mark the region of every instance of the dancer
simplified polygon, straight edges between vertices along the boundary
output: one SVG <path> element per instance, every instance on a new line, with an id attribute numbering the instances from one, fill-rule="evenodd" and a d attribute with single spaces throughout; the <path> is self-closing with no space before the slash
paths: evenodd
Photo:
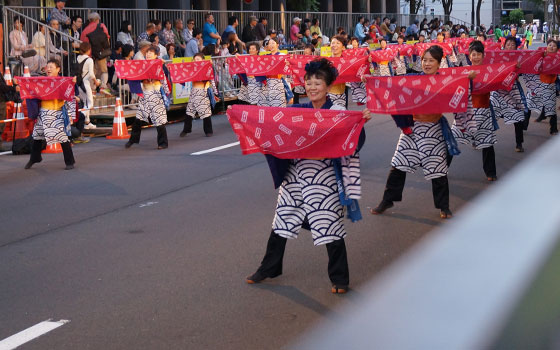
<path id="1" fill-rule="evenodd" d="M 516 143 L 515 150 L 517 152 L 524 152 L 523 143 L 524 141 L 523 132 L 526 128 L 529 120 L 529 111 L 526 105 L 525 95 L 518 78 L 510 91 L 502 90 L 493 91 L 491 94 L 491 102 L 494 111 L 497 118 L 503 118 L 506 125 L 513 124 L 515 129 L 515 139 Z M 508 37 L 505 42 L 504 46 L 504 50 L 517 50 L 516 41 L 514 37 Z"/>
<path id="2" fill-rule="evenodd" d="M 343 175 L 352 168 L 352 181 L 345 189 L 347 193 L 355 193 L 354 199 L 358 199 L 360 191 L 359 157 L 358 152 L 365 140 L 365 133 L 362 129 L 361 142 L 353 155 L 337 159 L 295 159 L 287 160 L 266 156 L 272 169 L 286 169 L 277 175 L 282 178 L 272 230 L 268 242 L 265 255 L 257 271 L 245 279 L 250 284 L 261 282 L 267 278 L 273 278 L 282 274 L 282 266 L 285 247 L 288 238 L 292 239 L 297 237 L 305 219 L 308 221 L 315 245 L 326 245 L 329 258 L 328 273 L 332 284 L 331 293 L 347 293 L 349 282 L 349 274 L 345 241 L 346 232 L 343 224 L 344 212 L 339 195 L 339 188 L 335 171 L 341 171 Z M 328 109 L 344 110 L 341 106 L 333 104 L 327 94 L 338 73 L 330 61 L 323 58 L 306 64 L 305 84 L 310 103 L 293 106 L 303 108 Z M 369 110 L 364 109 L 363 116 L 367 121 L 371 118 Z M 340 167 L 340 163 L 349 165 Z"/>
<path id="3" fill-rule="evenodd" d="M 141 134 L 142 126 L 149 123 L 151 119 L 152 124 L 156 126 L 157 134 L 157 139 L 158 149 L 164 149 L 168 148 L 168 139 L 165 125 L 167 122 L 167 115 L 162 89 L 164 94 L 169 95 L 170 92 L 165 75 L 163 80 L 142 80 L 143 97 L 140 97 L 138 101 L 138 109 L 135 120 L 132 125 L 131 133 L 129 141 L 125 144 L 125 148 L 129 148 L 135 143 L 139 143 Z M 145 55 L 147 60 L 157 59 L 157 49 L 151 45 L 147 50 Z"/>
<path id="4" fill-rule="evenodd" d="M 273 107 L 286 107 L 287 103 L 286 93 L 285 82 L 282 75 L 274 75 L 270 76 L 266 76 L 266 88 L 265 92 L 266 100 L 266 106 Z M 270 55 L 283 55 L 279 51 L 279 40 L 276 38 L 270 38 L 264 41 L 264 44 L 270 52 Z"/>
<path id="5" fill-rule="evenodd" d="M 556 107 L 556 86 L 557 74 L 540 74 L 538 83 L 535 91 L 536 101 L 535 101 L 540 114 L 536 121 L 539 122 L 549 117 L 550 117 L 550 134 L 554 135 L 558 134 Z M 544 55 L 556 53 L 558 50 L 558 43 L 553 39 L 549 39 L 547 42 L 547 47 Z"/>
<path id="6" fill-rule="evenodd" d="M 332 102 L 334 104 L 347 108 L 348 104 L 347 94 L 346 89 L 346 83 L 339 83 L 337 84 L 332 84 L 329 89 L 329 98 Z M 343 35 L 336 35 L 331 38 L 331 49 L 332 57 L 342 57 L 344 51 L 346 47 L 346 37 Z"/>
<path id="7" fill-rule="evenodd" d="M 192 123 L 193 119 L 197 114 L 203 121 L 203 130 L 207 138 L 213 136 L 213 130 L 211 118 L 212 113 L 210 97 L 213 93 L 216 97 L 218 94 L 214 80 L 208 81 L 197 81 L 193 82 L 188 104 L 187 105 L 183 131 L 179 134 L 181 138 L 192 132 Z M 193 61 L 198 62 L 204 60 L 204 56 L 202 53 L 198 53 L 193 56 Z"/>
<path id="8" fill-rule="evenodd" d="M 371 214 L 381 214 L 393 206 L 395 202 L 401 201 L 407 172 L 412 173 L 419 167 L 423 168 L 425 179 L 431 181 L 435 208 L 440 209 L 440 217 L 444 219 L 451 218 L 453 214 L 449 208 L 449 193 L 447 155 L 447 144 L 442 130 L 449 127 L 445 118 L 442 114 L 418 114 L 413 116 L 414 122 L 411 133 L 401 132 L 395 153 L 391 162 L 391 167 L 382 200 L 377 207 L 371 210 Z M 438 46 L 431 46 L 422 55 L 422 67 L 425 75 L 436 75 L 443 57 L 443 49 Z"/>
<path id="9" fill-rule="evenodd" d="M 69 138 L 71 125 L 65 101 L 56 99 L 54 100 L 42 100 L 40 104 L 39 114 L 32 133 L 33 141 L 31 148 L 31 152 L 29 162 L 25 165 L 25 169 L 30 169 L 34 164 L 42 161 L 41 153 L 45 141 L 48 146 L 56 143 L 60 143 L 63 153 L 64 161 L 66 166 L 64 170 L 70 170 L 74 168 L 75 161 L 72 150 Z M 58 77 L 61 70 L 61 65 L 59 61 L 53 58 L 48 61 L 46 67 L 46 72 L 48 77 Z"/>
<path id="10" fill-rule="evenodd" d="M 458 141 L 464 144 L 470 144 L 478 150 L 482 149 L 483 169 L 489 181 L 496 181 L 497 177 L 496 173 L 495 152 L 493 145 L 497 142 L 496 134 L 497 124 L 490 106 L 490 92 L 482 94 L 477 94 L 469 93 L 469 101 L 466 113 L 456 113 L 454 122 L 452 128 L 453 135 Z M 484 58 L 484 46 L 482 42 L 475 40 L 469 46 L 469 58 L 473 66 L 482 65 Z"/>
<path id="11" fill-rule="evenodd" d="M 264 77 L 247 76 L 247 85 L 249 102 L 253 105 L 266 106 L 266 97 L 264 93 L 264 88 L 262 82 L 266 80 Z M 248 43 L 248 51 L 249 55 L 255 56 L 259 55 L 260 47 L 259 43 L 255 42 Z"/>

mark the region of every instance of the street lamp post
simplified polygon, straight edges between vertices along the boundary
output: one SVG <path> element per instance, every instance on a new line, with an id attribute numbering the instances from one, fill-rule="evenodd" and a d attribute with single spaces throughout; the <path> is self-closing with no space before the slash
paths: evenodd
<path id="1" fill-rule="evenodd" d="M 475 0 L 472 0 L 472 4 L 471 19 L 471 25 L 474 25 L 475 23 Z"/>

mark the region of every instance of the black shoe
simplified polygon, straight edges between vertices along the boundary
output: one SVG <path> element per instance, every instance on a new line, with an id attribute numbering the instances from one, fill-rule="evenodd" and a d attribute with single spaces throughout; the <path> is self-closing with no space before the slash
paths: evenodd
<path id="1" fill-rule="evenodd" d="M 66 165 L 65 170 L 69 170 L 74 169 L 74 166 L 72 165 Z"/>
<path id="2" fill-rule="evenodd" d="M 546 119 L 546 117 L 541 115 L 542 116 L 539 116 L 536 120 L 535 118 L 535 122 L 541 122 Z"/>
<path id="3" fill-rule="evenodd" d="M 558 130 L 554 131 L 552 131 L 551 130 L 550 135 L 558 135 Z"/>
<path id="4" fill-rule="evenodd" d="M 375 208 L 371 209 L 370 213 L 376 215 L 381 214 L 388 209 L 394 206 L 394 203 L 391 201 L 382 200 L 380 204 Z"/>
<path id="5" fill-rule="evenodd" d="M 127 149 L 131 147 L 133 144 L 133 142 L 129 141 L 125 144 L 125 148 L 127 148 Z"/>
<path id="6" fill-rule="evenodd" d="M 184 131 L 183 131 L 180 133 L 180 137 L 184 137 L 189 133 Z"/>
<path id="7" fill-rule="evenodd" d="M 524 149 L 521 144 L 517 144 L 519 145 L 516 145 L 515 150 L 515 152 L 522 153 L 524 152 Z"/>
<path id="8" fill-rule="evenodd" d="M 258 271 L 251 275 L 246 277 L 246 282 L 249 284 L 254 284 L 259 283 L 266 279 L 268 277 L 263 275 Z"/>
<path id="9" fill-rule="evenodd" d="M 343 294 L 347 293 L 348 289 L 348 285 L 332 285 L 331 290 L 332 293 L 335 294 Z"/>
<path id="10" fill-rule="evenodd" d="M 453 215 L 449 208 L 445 208 L 447 209 L 441 209 L 440 212 L 440 218 L 445 219 L 451 218 Z"/>
<path id="11" fill-rule="evenodd" d="M 37 163 L 39 162 L 34 162 L 30 160 L 25 166 L 24 169 L 29 169 L 31 168 L 33 164 Z"/>

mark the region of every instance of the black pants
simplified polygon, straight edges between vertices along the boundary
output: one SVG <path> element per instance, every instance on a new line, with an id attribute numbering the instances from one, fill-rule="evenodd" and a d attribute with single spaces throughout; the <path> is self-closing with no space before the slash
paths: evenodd
<path id="1" fill-rule="evenodd" d="M 550 125 L 550 133 L 556 133 L 558 132 L 557 121 L 557 115 L 552 115 L 554 116 L 550 116 L 550 121 L 549 119 Z"/>
<path id="2" fill-rule="evenodd" d="M 42 161 L 42 157 L 41 152 L 46 146 L 46 142 L 43 140 L 33 140 L 31 145 L 30 160 L 33 163 L 37 163 Z M 75 162 L 70 142 L 65 142 L 60 144 L 63 151 L 63 155 L 64 161 L 66 165 L 73 165 Z"/>
<path id="3" fill-rule="evenodd" d="M 487 177 L 495 177 L 497 173 L 496 169 L 495 156 L 495 151 L 493 146 L 482 149 L 483 169 Z M 447 163 L 448 167 L 450 166 L 453 158 L 448 152 L 447 159 Z M 517 122 L 516 125 L 516 141 L 517 139 Z M 523 137 L 521 129 L 521 138 Z M 524 122 L 520 122 L 521 125 Z"/>
<path id="4" fill-rule="evenodd" d="M 139 143 L 141 134 L 142 126 L 148 124 L 138 119 L 135 119 L 133 123 L 131 128 L 131 132 L 129 142 L 134 143 Z M 158 146 L 168 146 L 168 141 L 166 129 L 165 125 L 161 125 L 156 127 L 157 133 L 157 142 Z"/>
<path id="5" fill-rule="evenodd" d="M 203 121 L 203 130 L 205 134 L 212 134 L 213 132 L 211 117 L 207 117 L 202 119 Z M 184 124 L 183 132 L 187 133 L 191 133 L 192 131 L 192 125 L 193 117 L 187 114 L 185 119 Z"/>
<path id="6" fill-rule="evenodd" d="M 294 96 L 293 99 L 293 104 L 299 104 L 299 102 L 300 94 L 295 92 L 295 90 L 292 90 Z"/>
<path id="7" fill-rule="evenodd" d="M 482 151 L 483 165 L 483 169 L 487 177 L 495 177 L 496 175 L 495 151 L 493 146 L 489 146 L 491 147 L 483 148 Z"/>
<path id="8" fill-rule="evenodd" d="M 340 239 L 326 245 L 329 260 L 328 265 L 328 271 L 329 277 L 332 283 L 338 286 L 347 286 L 349 283 L 349 274 L 346 249 L 344 239 Z M 283 260 L 287 239 L 276 234 L 272 231 L 268 241 L 265 255 L 258 270 L 259 273 L 267 277 L 272 278 L 276 277 L 282 274 Z"/>
<path id="9" fill-rule="evenodd" d="M 520 146 L 523 144 L 524 140 L 523 132 L 524 130 L 524 126 L 525 122 L 523 121 L 519 122 L 514 123 L 515 133 L 516 146 Z"/>
<path id="10" fill-rule="evenodd" d="M 406 172 L 399 170 L 392 166 L 387 179 L 386 187 L 384 192 L 383 199 L 385 201 L 393 202 L 402 200 L 402 195 L 406 179 Z M 431 180 L 434 204 L 437 209 L 449 209 L 449 190 L 448 177 L 444 176 Z"/>

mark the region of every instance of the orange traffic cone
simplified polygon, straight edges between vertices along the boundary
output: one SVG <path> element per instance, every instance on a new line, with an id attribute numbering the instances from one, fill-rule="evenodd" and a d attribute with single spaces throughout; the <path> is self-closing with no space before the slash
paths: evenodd
<path id="1" fill-rule="evenodd" d="M 53 143 L 55 144 L 47 145 L 46 149 L 42 151 L 42 153 L 51 154 L 58 153 L 62 153 L 62 149 L 60 143 Z"/>
<path id="2" fill-rule="evenodd" d="M 22 111 L 22 104 L 20 103 L 16 103 L 15 108 L 14 115 L 13 119 L 17 119 L 15 127 L 16 127 L 15 132 L 15 139 L 27 138 L 30 134 L 30 130 L 28 128 L 27 124 L 24 119 L 24 114 Z"/>
<path id="3" fill-rule="evenodd" d="M 12 76 L 11 75 L 10 69 L 7 65 L 5 68 L 4 79 L 7 85 L 12 86 L 13 86 Z"/>
<path id="4" fill-rule="evenodd" d="M 112 134 L 105 137 L 108 139 L 128 139 L 130 136 L 126 124 L 120 98 L 116 97 L 115 112 L 112 131 Z"/>
<path id="5" fill-rule="evenodd" d="M 29 68 L 28 66 L 24 66 L 24 70 L 23 77 L 31 77 L 30 73 Z"/>

